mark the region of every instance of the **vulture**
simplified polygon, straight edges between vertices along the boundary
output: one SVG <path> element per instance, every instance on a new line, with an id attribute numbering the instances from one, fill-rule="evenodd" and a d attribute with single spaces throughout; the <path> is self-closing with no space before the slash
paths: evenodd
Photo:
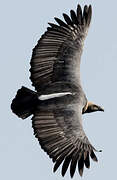
<path id="1" fill-rule="evenodd" d="M 49 25 L 46 32 L 42 36 L 33 50 L 30 64 L 31 64 L 30 72 L 31 74 L 30 78 L 34 87 L 35 87 L 35 92 L 23 86 L 18 90 L 16 95 L 11 104 L 11 108 L 13 112 L 20 118 L 24 119 L 32 115 L 32 126 L 34 130 L 34 135 L 38 140 L 41 147 L 48 155 L 52 160 L 54 164 L 53 172 L 55 172 L 61 164 L 61 175 L 64 176 L 69 168 L 71 178 L 73 177 L 76 170 L 79 171 L 80 176 L 84 175 L 83 174 L 84 167 L 90 168 L 90 159 L 96 162 L 98 161 L 95 152 L 97 151 L 94 147 L 90 142 L 83 129 L 83 120 L 82 115 L 85 113 L 89 113 L 97 111 L 105 111 L 102 107 L 88 101 L 81 84 L 80 75 L 80 67 L 81 57 L 83 50 L 84 40 L 87 35 L 91 20 L 92 14 L 92 9 L 91 5 L 85 5 L 83 9 L 78 4 L 76 12 L 72 9 L 69 16 L 63 12 L 64 21 L 58 18 L 54 18 L 57 23 L 48 23 Z"/>

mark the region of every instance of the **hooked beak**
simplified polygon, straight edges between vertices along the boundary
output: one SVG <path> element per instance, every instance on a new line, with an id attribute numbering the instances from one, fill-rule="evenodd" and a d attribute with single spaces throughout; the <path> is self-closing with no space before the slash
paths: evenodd
<path id="1" fill-rule="evenodd" d="M 98 106 L 98 111 L 103 111 L 104 113 L 104 109 L 102 107 Z"/>

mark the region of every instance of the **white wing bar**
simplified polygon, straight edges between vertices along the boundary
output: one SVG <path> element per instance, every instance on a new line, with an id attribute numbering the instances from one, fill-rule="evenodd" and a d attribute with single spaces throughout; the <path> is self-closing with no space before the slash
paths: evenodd
<path id="1" fill-rule="evenodd" d="M 40 95 L 38 98 L 38 99 L 43 101 L 44 100 L 52 99 L 53 98 L 60 97 L 68 95 L 72 95 L 74 93 L 68 92 L 63 92 L 61 93 L 55 93 L 44 95 Z"/>

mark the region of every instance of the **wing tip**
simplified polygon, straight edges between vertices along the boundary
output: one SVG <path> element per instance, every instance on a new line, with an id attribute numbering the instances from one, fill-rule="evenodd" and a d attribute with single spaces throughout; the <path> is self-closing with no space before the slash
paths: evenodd
<path id="1" fill-rule="evenodd" d="M 90 154 L 91 157 L 93 161 L 98 162 L 98 160 L 93 150 L 92 150 Z"/>
<path id="2" fill-rule="evenodd" d="M 63 21 L 60 19 L 56 17 L 54 17 L 55 21 L 59 24 L 58 25 L 66 28 L 70 28 L 68 27 L 71 26 L 73 27 L 75 25 L 84 25 L 84 22 L 86 26 L 89 26 L 91 21 L 92 13 L 92 7 L 91 5 L 87 6 L 89 5 L 85 5 L 82 9 L 80 4 L 77 5 L 77 6 L 77 12 L 76 14 L 74 10 L 70 10 L 70 16 L 69 16 L 65 13 L 63 13 L 63 15 L 64 21 Z M 55 26 L 51 23 L 47 23 L 52 27 L 53 27 Z"/>

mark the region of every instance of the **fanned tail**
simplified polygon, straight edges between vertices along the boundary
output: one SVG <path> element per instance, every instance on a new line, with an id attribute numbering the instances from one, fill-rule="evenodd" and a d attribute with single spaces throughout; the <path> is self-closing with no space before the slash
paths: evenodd
<path id="1" fill-rule="evenodd" d="M 38 104 L 38 100 L 36 92 L 33 91 L 25 87 L 22 87 L 22 88 L 18 90 L 16 96 L 13 100 L 11 106 L 12 111 L 19 117 L 23 119 L 27 118 L 29 116 L 33 113 L 33 111 L 37 105 Z"/>

